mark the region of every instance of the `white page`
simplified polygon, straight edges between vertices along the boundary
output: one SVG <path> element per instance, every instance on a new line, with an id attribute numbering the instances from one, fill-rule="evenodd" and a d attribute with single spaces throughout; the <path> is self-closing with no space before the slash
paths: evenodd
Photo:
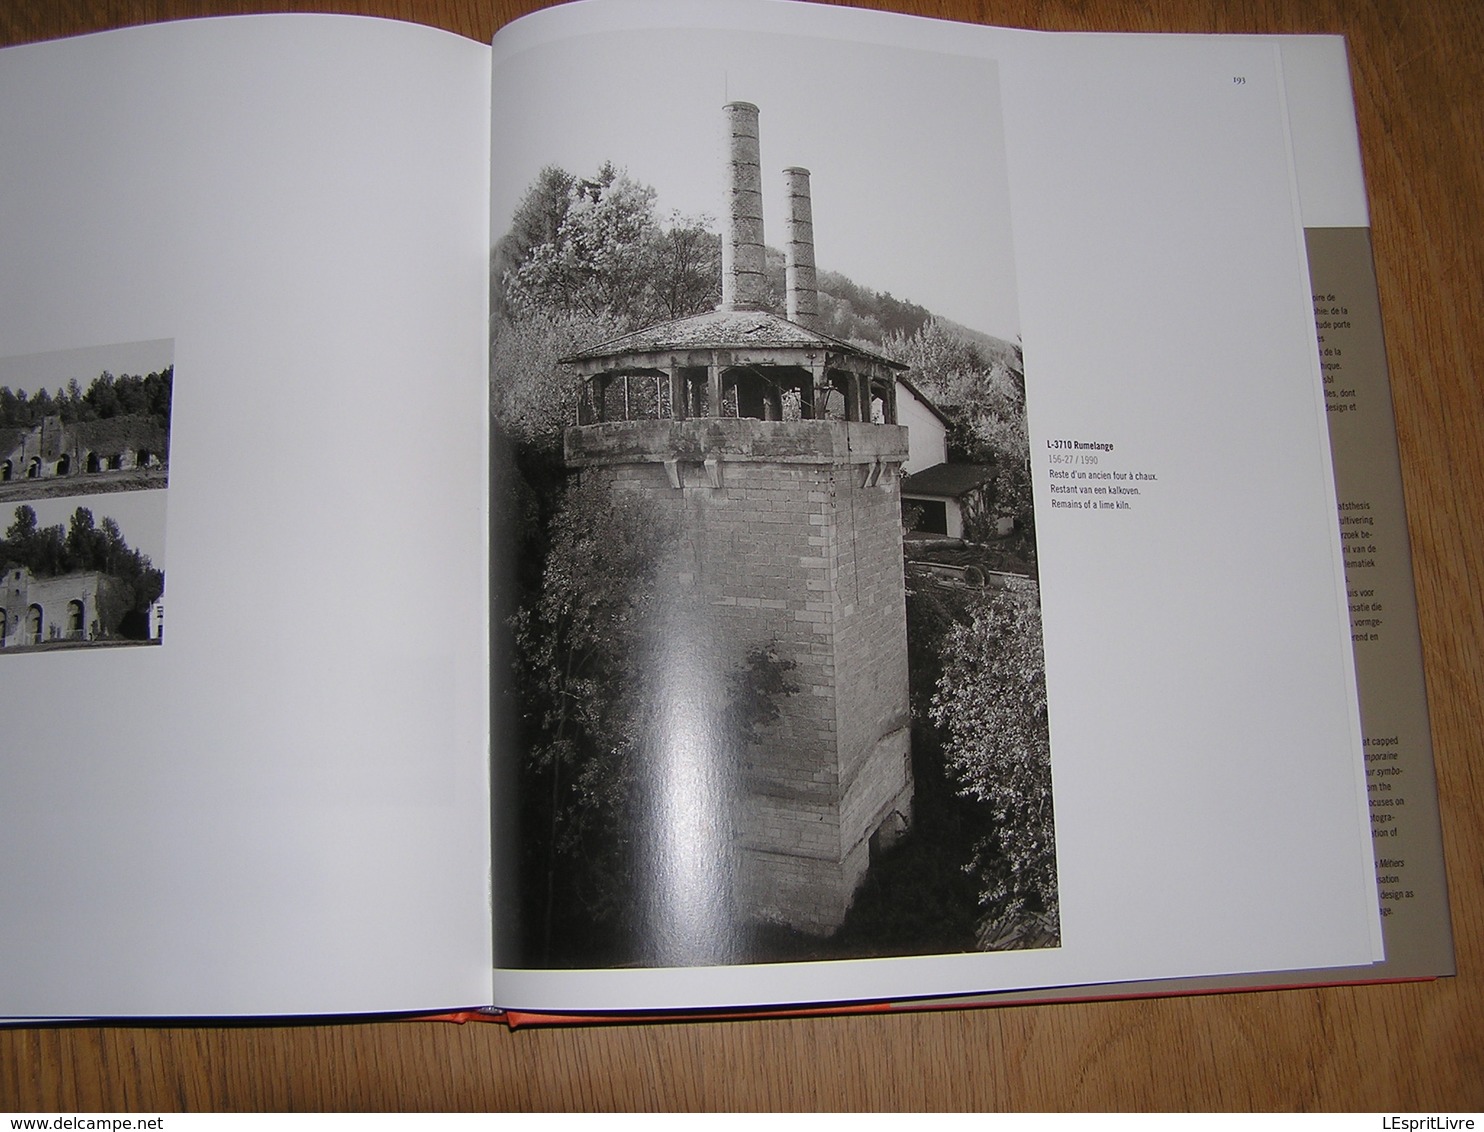
<path id="1" fill-rule="evenodd" d="M 679 5 L 657 2 L 562 7 L 512 26 L 495 41 L 493 236 L 541 165 L 609 158 L 659 182 L 629 152 L 651 152 L 693 101 L 787 97 L 790 74 L 856 71 L 906 107 L 954 69 L 984 67 L 1002 100 L 1007 196 L 983 198 L 1010 208 L 1019 323 L 1024 342 L 1040 554 L 1063 934 L 1061 947 L 1037 951 L 730 968 L 498 973 L 498 1003 L 532 1009 L 631 1009 L 854 999 L 1368 963 L 1381 955 L 1353 675 L 1324 418 L 1278 47 L 1275 41 L 1006 33 L 799 5 Z M 1155 475 L 1127 513 L 1052 510 L 1048 454 L 1058 439 L 1107 445 L 1106 468 Z M 856 185 L 887 200 L 922 139 L 873 138 L 845 113 L 821 115 L 820 129 L 870 144 L 881 176 Z M 923 131 L 952 143 L 995 128 L 984 101 L 917 106 Z M 873 279 L 848 266 L 857 280 L 939 308 L 884 254 Z M 989 292 L 945 297 L 959 307 L 941 312 L 975 327 L 996 316 Z M 572 75 L 634 75 L 599 101 Z M 933 178 L 943 169 L 929 157 L 921 200 L 942 211 Z M 972 208 L 960 205 L 969 250 L 983 252 Z M 689 197 L 657 184 L 664 205 L 694 209 Z M 828 213 L 816 194 L 821 267 Z M 521 116 L 499 113 L 518 94 L 527 100 Z M 580 137 L 600 138 L 608 150 L 583 152 Z M 957 278 L 952 258 L 928 266 Z M 922 264 L 900 264 L 914 281 Z"/>
<path id="2" fill-rule="evenodd" d="M 175 374 L 167 517 L 168 630 L 160 647 L 0 656 L 0 859 L 0 1012 L 7 1014 L 251 1014 L 420 1009 L 489 1001 L 485 468 L 488 49 L 440 32 L 386 22 L 298 16 L 173 24 L 7 50 L 0 62 L 0 355 L 9 358 L 98 346 L 114 372 L 135 372 L 118 343 L 172 339 Z M 21 383 L 40 361 L 11 369 Z M 109 515 L 120 496 L 94 504 Z"/>
<path id="3" fill-rule="evenodd" d="M 1306 228 L 1339 227 L 1370 227 L 1347 55 L 1343 36 L 1285 36 L 1280 41 L 1303 223 Z"/>

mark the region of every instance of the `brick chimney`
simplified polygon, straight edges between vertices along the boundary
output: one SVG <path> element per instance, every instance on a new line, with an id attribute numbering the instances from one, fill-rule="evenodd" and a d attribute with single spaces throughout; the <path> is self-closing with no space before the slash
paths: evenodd
<path id="1" fill-rule="evenodd" d="M 791 167 L 784 170 L 785 186 L 788 205 L 788 224 L 786 241 L 786 312 L 789 320 L 809 328 L 815 328 L 818 320 L 816 272 L 809 170 L 799 167 Z"/>
<path id="2" fill-rule="evenodd" d="M 726 104 L 727 142 L 726 178 L 722 240 L 722 310 L 757 309 L 764 305 L 766 289 L 761 179 L 757 106 L 743 101 Z"/>

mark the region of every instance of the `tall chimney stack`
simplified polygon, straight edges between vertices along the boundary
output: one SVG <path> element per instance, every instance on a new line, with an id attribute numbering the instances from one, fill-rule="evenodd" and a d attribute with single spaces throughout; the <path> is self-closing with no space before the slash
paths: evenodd
<path id="1" fill-rule="evenodd" d="M 786 310 L 788 319 L 806 327 L 815 328 L 818 320 L 816 271 L 809 170 L 799 167 L 791 167 L 784 170 L 788 210 L 788 224 L 786 248 Z"/>
<path id="2" fill-rule="evenodd" d="M 743 101 L 726 104 L 728 158 L 726 164 L 725 209 L 722 237 L 722 309 L 758 309 L 765 304 L 766 290 L 761 179 L 757 106 Z"/>

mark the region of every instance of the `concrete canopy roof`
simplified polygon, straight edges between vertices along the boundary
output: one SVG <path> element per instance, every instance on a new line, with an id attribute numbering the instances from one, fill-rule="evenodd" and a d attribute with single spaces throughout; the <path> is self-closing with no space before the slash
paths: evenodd
<path id="1" fill-rule="evenodd" d="M 706 350 L 743 351 L 752 354 L 775 351 L 782 355 L 815 352 L 851 358 L 900 371 L 908 369 L 906 365 L 805 327 L 765 310 L 721 309 L 661 323 L 622 335 L 560 360 L 592 371 L 594 363 L 620 358 Z"/>

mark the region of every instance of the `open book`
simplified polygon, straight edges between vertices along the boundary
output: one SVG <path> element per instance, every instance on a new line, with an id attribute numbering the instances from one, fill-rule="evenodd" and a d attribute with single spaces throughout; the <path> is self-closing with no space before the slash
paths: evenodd
<path id="1" fill-rule="evenodd" d="M 10 1017 L 242 1015 L 452 1010 L 603 1012 L 1066 997 L 1446 975 L 1452 958 L 1406 535 L 1344 46 L 1332 38 L 1043 35 L 783 3 L 594 0 L 517 20 L 488 47 L 413 25 L 319 15 L 197 20 L 0 52 L 0 520 L 0 714 L 0 1013 Z"/>

